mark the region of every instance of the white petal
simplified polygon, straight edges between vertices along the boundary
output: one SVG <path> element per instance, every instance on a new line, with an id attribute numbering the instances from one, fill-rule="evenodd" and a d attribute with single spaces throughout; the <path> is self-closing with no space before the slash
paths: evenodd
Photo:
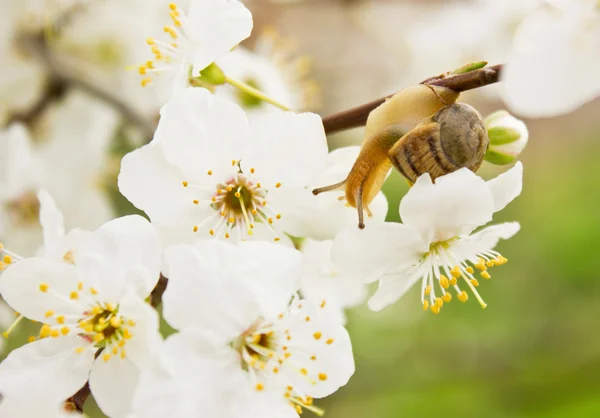
<path id="1" fill-rule="evenodd" d="M 517 162 L 511 169 L 506 172 L 487 182 L 487 184 L 494 200 L 494 212 L 497 212 L 501 210 L 505 207 L 521 193 L 522 187 L 523 167 L 521 162 Z"/>
<path id="2" fill-rule="evenodd" d="M 155 228 L 143 217 L 136 215 L 132 215 L 113 220 L 102 226 L 87 239 L 80 250 L 78 256 L 77 267 L 78 273 L 82 281 L 93 286 L 107 298 L 115 303 L 121 299 L 128 288 L 134 289 L 141 298 L 147 297 L 156 285 L 160 275 L 161 255 L 160 243 Z"/>
<path id="3" fill-rule="evenodd" d="M 421 266 L 415 266 L 404 271 L 389 275 L 381 279 L 379 283 L 379 287 L 376 293 L 369 299 L 368 304 L 369 308 L 374 311 L 379 311 L 398 300 L 422 277 L 424 272 Z"/>
<path id="4" fill-rule="evenodd" d="M 37 162 L 33 152 L 29 135 L 25 126 L 18 124 L 14 124 L 4 131 L 0 131 L 0 144 L 3 150 L 0 159 L 2 170 L 0 170 L 0 200 L 5 200 L 17 196 L 38 183 L 37 174 Z"/>
<path id="5" fill-rule="evenodd" d="M 246 148 L 249 144 L 248 140 L 249 130 L 245 114 L 237 105 L 214 96 L 203 88 L 190 88 L 177 93 L 163 108 L 154 141 L 158 141 L 163 148 L 166 161 L 175 166 L 186 176 L 186 181 L 210 184 L 215 188 L 215 181 L 224 181 L 236 173 L 236 167 L 232 164 L 232 160 L 238 161 L 244 157 Z M 207 174 L 210 169 L 212 176 Z"/>
<path id="6" fill-rule="evenodd" d="M 239 43 L 250 35 L 253 25 L 252 16 L 249 10 L 240 2 L 236 0 L 199 0 L 191 3 L 188 18 L 189 24 L 185 29 L 189 31 L 189 37 L 193 40 L 191 53 L 195 71 L 200 71 L 214 61 L 225 55 Z"/>
<path id="7" fill-rule="evenodd" d="M 246 261 L 236 259 L 237 253 L 233 245 L 219 242 L 210 242 L 211 246 L 201 249 L 190 246 L 178 246 L 167 248 L 165 255 L 165 262 L 168 268 L 169 282 L 163 297 L 163 314 L 166 321 L 178 330 L 199 329 L 211 332 L 224 343 L 241 334 L 260 314 L 260 306 L 254 297 L 245 286 L 235 282 L 227 273 L 228 267 L 238 264 L 242 265 Z"/>
<path id="8" fill-rule="evenodd" d="M 44 241 L 44 245 L 46 250 L 51 248 L 65 235 L 63 215 L 57 207 L 55 202 L 51 195 L 45 190 L 40 190 L 37 195 L 40 205 L 40 211 L 39 215 L 41 224 L 43 229 Z"/>
<path id="9" fill-rule="evenodd" d="M 187 181 L 185 176 L 175 167 L 167 163 L 160 145 L 155 141 L 126 155 L 121 162 L 121 170 L 118 181 L 120 192 L 137 207 L 147 213 L 153 221 L 159 224 L 172 226 L 178 220 L 183 223 L 188 222 L 190 232 L 198 214 L 198 207 L 192 204 L 193 200 L 199 198 L 192 188 L 183 187 L 182 181 Z"/>
<path id="10" fill-rule="evenodd" d="M 73 418 L 77 416 L 66 412 L 64 408 L 64 399 L 46 399 L 45 394 L 40 394 L 35 397 L 35 402 L 31 401 L 32 394 L 26 392 L 20 397 L 13 396 L 0 400 L 0 416 L 9 418 L 13 417 L 18 418 L 38 417 L 51 418 Z"/>
<path id="11" fill-rule="evenodd" d="M 44 258 L 32 258 L 23 260 L 9 267 L 0 277 L 0 293 L 11 307 L 21 313 L 27 318 L 41 322 L 48 322 L 49 318 L 46 317 L 46 313 L 51 310 L 56 315 L 73 315 L 80 316 L 86 308 L 79 301 L 70 299 L 70 293 L 78 290 L 78 280 L 75 267 L 67 263 Z M 45 293 L 39 289 L 41 284 L 49 286 Z"/>
<path id="12" fill-rule="evenodd" d="M 139 368 L 128 358 L 122 359 L 118 356 L 114 356 L 108 361 L 104 361 L 101 356 L 93 364 L 89 379 L 90 387 L 92 393 L 100 408 L 105 414 L 116 418 L 125 417 L 130 410 L 133 395 L 137 386 L 140 372 Z"/>
<path id="13" fill-rule="evenodd" d="M 15 396 L 19 397 L 26 393 L 30 395 L 31 399 L 42 398 L 50 400 L 64 400 L 71 396 L 81 388 L 87 380 L 94 357 L 94 349 L 86 349 L 81 353 L 76 353 L 75 348 L 89 345 L 77 336 L 62 336 L 57 338 L 46 338 L 27 344 L 22 347 L 11 352 L 7 358 L 0 364 L 0 393 L 7 397 Z"/>
<path id="14" fill-rule="evenodd" d="M 302 300 L 298 302 L 299 309 L 295 309 L 291 315 L 282 320 L 282 328 L 288 329 L 291 338 L 289 342 L 289 352 L 293 354 L 283 366 L 282 371 L 294 382 L 293 386 L 300 391 L 317 398 L 326 396 L 334 392 L 340 387 L 346 384 L 354 372 L 354 362 L 351 343 L 347 332 L 334 315 L 330 315 L 327 311 L 318 307 L 313 303 L 307 300 Z M 303 368 L 307 370 L 306 376 L 302 376 L 298 371 Z M 321 334 L 318 339 L 314 336 L 317 332 Z M 317 359 L 310 359 L 313 355 Z M 309 321 L 305 321 L 308 316 Z"/>
<path id="15" fill-rule="evenodd" d="M 327 143 L 321 119 L 318 115 L 310 113 L 297 114 L 290 112 L 279 112 L 265 115 L 252 121 L 251 127 L 252 133 L 252 145 L 248 155 L 242 160 L 242 167 L 245 171 L 255 167 L 257 177 L 269 187 L 279 182 L 285 185 L 306 187 L 313 183 L 315 179 L 325 168 L 327 155 Z"/>
<path id="16" fill-rule="evenodd" d="M 470 233 L 477 227 L 485 224 L 491 220 L 494 209 L 494 203 L 486 184 L 482 179 L 466 168 L 464 168 L 447 175 L 437 178 L 434 185 L 428 174 L 421 175 L 415 184 L 403 198 L 400 205 L 400 214 L 404 224 L 418 229 L 425 241 L 430 242 L 443 241 L 458 236 Z"/>
<path id="17" fill-rule="evenodd" d="M 366 282 L 375 281 L 392 271 L 402 270 L 416 264 L 428 250 L 429 246 L 423 242 L 419 234 L 416 230 L 405 225 L 394 223 L 381 223 L 372 225 L 362 230 L 355 228 L 345 230 L 334 239 L 332 249 L 332 260 L 343 272 L 351 277 L 356 277 Z"/>

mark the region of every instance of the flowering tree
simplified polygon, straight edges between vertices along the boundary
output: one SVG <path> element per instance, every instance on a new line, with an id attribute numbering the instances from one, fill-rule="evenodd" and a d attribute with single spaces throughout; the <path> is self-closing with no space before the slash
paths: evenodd
<path id="1" fill-rule="evenodd" d="M 374 312 L 398 302 L 415 283 L 420 283 L 421 308 L 436 314 L 455 298 L 464 303 L 471 297 L 487 308 L 478 286 L 513 255 L 496 252 L 496 244 L 515 235 L 521 227 L 517 221 L 482 227 L 522 193 L 523 165 L 517 159 L 530 138 L 525 123 L 503 110 L 484 117 L 474 107 L 458 101 L 462 92 L 501 82 L 506 104 L 521 116 L 547 117 L 573 111 L 599 94 L 600 10 L 596 1 L 545 2 L 528 7 L 506 64 L 470 63 L 405 88 L 386 97 L 324 118 L 309 111 L 316 92 L 304 73 L 291 78 L 278 64 L 304 62 L 288 50 L 274 57 L 276 37 L 267 30 L 254 50 L 238 45 L 252 34 L 253 16 L 239 0 L 191 0 L 185 4 L 132 0 L 126 4 L 77 0 L 36 5 L 21 1 L 7 6 L 0 53 L 11 71 L 11 81 L 0 80 L 0 118 L 5 126 L 0 133 L 0 281 L 1 309 L 19 312 L 13 325 L 1 314 L 8 338 L 23 321 L 40 324 L 26 344 L 9 352 L 0 365 L 0 417 L 80 415 L 90 394 L 108 417 L 214 416 L 226 418 L 242 416 L 295 417 L 305 412 L 324 414 L 317 402 L 347 384 L 355 370 L 351 339 L 346 327 L 345 309 L 362 304 L 369 294 L 366 283 L 379 282 L 379 289 L 367 300 Z M 70 64 L 79 45 L 104 40 L 120 31 L 123 57 L 111 57 L 117 61 L 140 60 L 134 71 L 101 72 L 90 58 L 83 73 Z M 381 188 L 391 170 L 397 170 L 411 185 L 398 208 L 403 223 L 385 222 L 388 204 Z M 329 150 L 327 134 L 365 124 L 362 146 Z M 105 193 L 111 173 L 115 188 L 131 205 L 116 216 Z M 487 181 L 475 173 L 484 162 L 513 167 Z M 139 22 L 122 21 L 126 12 L 147 13 Z M 163 37 L 150 37 L 164 17 Z M 173 328 L 170 335 L 160 331 L 161 320 Z M 22 90 L 10 91 L 21 82 L 32 92 Z"/>

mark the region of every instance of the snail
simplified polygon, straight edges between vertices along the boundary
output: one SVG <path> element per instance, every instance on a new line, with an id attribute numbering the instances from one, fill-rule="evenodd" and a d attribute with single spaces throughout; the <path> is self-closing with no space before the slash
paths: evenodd
<path id="1" fill-rule="evenodd" d="M 414 183 L 421 174 L 429 173 L 433 181 L 438 177 L 466 167 L 475 172 L 480 167 L 489 144 L 489 140 L 483 119 L 474 107 L 461 103 L 456 103 L 459 93 L 444 87 L 420 84 L 403 89 L 370 113 L 366 125 L 365 134 L 360 153 L 346 179 L 336 184 L 313 190 L 314 195 L 344 188 L 346 200 L 349 206 L 358 208 L 359 228 L 364 228 L 363 211 L 372 216 L 368 206 L 380 190 L 390 169 L 394 167 L 409 181 Z"/>

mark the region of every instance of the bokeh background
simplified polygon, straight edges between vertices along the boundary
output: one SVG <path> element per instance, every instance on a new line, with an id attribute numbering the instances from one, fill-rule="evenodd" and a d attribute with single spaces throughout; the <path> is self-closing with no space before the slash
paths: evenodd
<path id="1" fill-rule="evenodd" d="M 597 271 L 600 258 L 600 102 L 591 103 L 572 114 L 547 120 L 526 120 L 530 131 L 530 143 L 521 157 L 525 168 L 523 194 L 495 218 L 496 222 L 518 220 L 522 226 L 521 232 L 509 242 L 500 242 L 499 250 L 510 262 L 491 271 L 493 278 L 481 284 L 480 290 L 489 307 L 483 311 L 478 304 L 453 302 L 437 316 L 421 310 L 417 288 L 393 306 L 375 314 L 363 306 L 348 312 L 348 328 L 353 339 L 357 371 L 347 386 L 319 404 L 330 418 L 450 416 L 473 417 L 600 417 L 600 361 L 600 276 Z M 488 60 L 498 63 L 505 59 L 519 18 L 528 6 L 526 1 L 345 1 L 321 0 L 287 1 L 248 0 L 247 5 L 254 12 L 256 34 L 268 27 L 274 27 L 281 35 L 293 41 L 296 52 L 311 59 L 310 77 L 319 87 L 318 113 L 325 115 L 358 105 L 471 61 Z M 485 115 L 503 107 L 497 87 L 491 86 L 463 97 Z M 388 220 L 398 221 L 398 202 L 407 190 L 406 182 L 394 172 L 383 187 L 389 201 Z M 139 139 L 122 128 L 110 147 L 115 161 Z M 362 128 L 329 136 L 331 149 L 361 141 Z M 118 214 L 130 213 L 133 209 L 117 194 L 114 175 L 104 182 Z M 23 343 L 28 335 L 35 334 L 35 325 L 28 323 L 6 341 L 8 350 Z M 479 174 L 489 179 L 506 168 L 485 164 Z M 93 417 L 103 416 L 89 401 L 88 414 Z M 251 49 L 257 40 L 255 36 L 245 43 Z M 119 52 L 104 45 L 105 54 Z"/>

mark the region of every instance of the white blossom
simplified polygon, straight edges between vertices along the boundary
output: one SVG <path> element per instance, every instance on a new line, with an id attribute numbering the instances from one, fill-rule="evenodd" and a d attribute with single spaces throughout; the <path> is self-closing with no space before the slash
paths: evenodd
<path id="1" fill-rule="evenodd" d="M 516 118 L 506 111 L 501 110 L 493 113 L 485 118 L 486 127 L 490 141 L 490 144 L 485 157 L 487 161 L 498 164 L 507 164 L 513 162 L 524 149 L 528 142 L 529 134 L 526 124 L 521 120 Z"/>
<path id="2" fill-rule="evenodd" d="M 110 221 L 86 237 L 58 258 L 53 254 L 59 247 L 51 245 L 46 256 L 24 259 L 6 269 L 0 277 L 0 292 L 9 305 L 27 318 L 42 323 L 39 339 L 13 351 L 0 365 L 0 390 L 6 401 L 16 408 L 19 404 L 9 399 L 22 399 L 25 392 L 35 399 L 36 394 L 49 402 L 59 402 L 71 396 L 89 380 L 92 393 L 103 411 L 113 417 L 126 416 L 141 368 L 150 355 L 150 349 L 159 341 L 157 313 L 144 301 L 158 282 L 160 267 L 160 248 L 156 230 L 140 216 L 129 216 Z M 54 234 L 62 242 L 58 216 L 51 211 L 43 220 L 58 223 L 45 230 L 49 235 Z"/>
<path id="3" fill-rule="evenodd" d="M 188 85 L 189 75 L 198 76 L 199 72 L 217 60 L 225 56 L 233 48 L 250 35 L 253 25 L 252 16 L 248 9 L 238 0 L 191 0 L 188 13 L 184 12 L 174 3 L 169 4 L 169 12 L 171 24 L 163 27 L 163 31 L 168 35 L 168 40 L 158 40 L 152 37 L 146 39 L 154 58 L 139 67 L 139 73 L 143 76 L 142 85 L 148 85 L 152 80 L 152 75 L 161 72 L 170 72 L 178 82 L 183 81 L 182 85 Z"/>
<path id="4" fill-rule="evenodd" d="M 326 300 L 317 305 L 307 300 L 291 299 L 298 287 L 302 257 L 300 253 L 287 247 L 263 242 L 252 242 L 239 245 L 203 240 L 192 246 L 178 246 L 168 249 L 166 255 L 170 278 L 163 300 L 165 320 L 181 332 L 168 338 L 158 362 L 143 374 L 135 402 L 135 417 L 159 417 L 167 410 L 175 416 L 198 417 L 295 417 L 305 409 L 322 413 L 313 403 L 313 399 L 327 396 L 346 383 L 354 371 L 351 345 L 347 332 L 335 318 L 322 309 Z"/>
<path id="5" fill-rule="evenodd" d="M 285 238 L 284 232 L 296 236 L 304 236 L 303 223 L 307 215 L 298 200 L 311 197 L 307 186 L 313 183 L 326 166 L 327 144 L 321 120 L 317 115 L 308 113 L 277 112 L 255 119 L 249 124 L 243 111 L 235 104 L 213 96 L 205 89 L 189 88 L 176 93 L 162 111 L 160 121 L 153 142 L 123 157 L 119 179 L 119 189 L 133 204 L 146 212 L 167 238 L 176 240 L 213 237 L 241 240 L 248 238 L 278 240 Z"/>
<path id="6" fill-rule="evenodd" d="M 514 50 L 502 74 L 505 101 L 513 111 L 520 115 L 530 117 L 549 117 L 571 112 L 600 95 L 600 80 L 597 76 L 600 70 L 600 8 L 595 0 L 584 0 L 562 1 L 555 0 L 546 2 L 527 18 L 519 27 L 514 40 Z"/>
<path id="7" fill-rule="evenodd" d="M 495 212 L 499 211 L 520 194 L 522 186 L 522 165 L 518 162 L 512 169 L 490 181 L 486 182 L 466 168 L 438 178 L 434 184 L 428 174 L 422 175 L 401 201 L 400 212 L 403 224 L 389 223 L 368 226 L 365 230 L 351 229 L 340 233 L 333 242 L 332 259 L 345 273 L 362 279 L 367 282 L 379 281 L 379 290 L 368 302 L 372 310 L 380 310 L 396 301 L 417 282 L 421 280 L 421 300 L 424 308 L 438 314 L 444 302 L 452 300 L 451 290 L 455 291 L 458 299 L 463 302 L 468 299 L 468 293 L 459 286 L 465 285 L 471 290 L 482 306 L 487 307 L 475 288 L 480 284 L 474 275 L 476 268 L 482 277 L 488 280 L 491 276 L 486 268 L 506 263 L 506 259 L 493 249 L 499 240 L 511 238 L 519 229 L 519 224 L 514 222 L 494 225 L 473 233 L 475 229 L 489 222 Z"/>
<path id="8" fill-rule="evenodd" d="M 325 310 L 336 316 L 341 323 L 346 323 L 344 309 L 354 307 L 364 302 L 367 296 L 367 286 L 360 281 L 343 274 L 341 269 L 331 261 L 331 253 L 332 241 L 316 241 L 308 239 L 302 244 L 303 261 L 300 291 L 303 297 L 318 305 L 326 300 Z"/>

